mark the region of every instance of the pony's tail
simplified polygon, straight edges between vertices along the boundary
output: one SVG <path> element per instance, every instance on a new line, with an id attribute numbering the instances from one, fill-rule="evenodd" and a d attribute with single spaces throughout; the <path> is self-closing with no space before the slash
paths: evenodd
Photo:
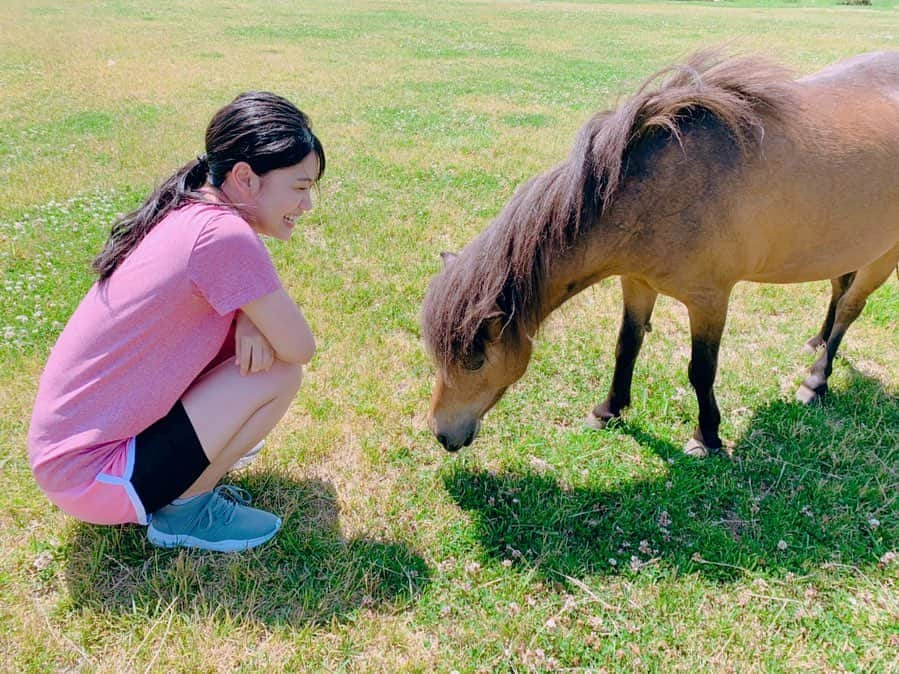
<path id="1" fill-rule="evenodd" d="M 209 171 L 209 166 L 204 154 L 183 166 L 159 186 L 144 202 L 139 208 L 119 218 L 113 225 L 109 236 L 102 250 L 93 260 L 91 269 L 98 274 L 100 284 L 104 283 L 154 226 L 170 212 L 178 208 L 188 201 L 203 198 L 197 190 L 206 182 Z"/>

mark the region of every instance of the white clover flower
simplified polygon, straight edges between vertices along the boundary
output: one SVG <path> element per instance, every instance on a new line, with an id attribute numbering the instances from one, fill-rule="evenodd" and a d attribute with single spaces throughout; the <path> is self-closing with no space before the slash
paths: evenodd
<path id="1" fill-rule="evenodd" d="M 53 556 L 52 551 L 46 550 L 42 552 L 34 559 L 33 564 L 34 568 L 41 572 L 46 569 L 53 563 Z"/>

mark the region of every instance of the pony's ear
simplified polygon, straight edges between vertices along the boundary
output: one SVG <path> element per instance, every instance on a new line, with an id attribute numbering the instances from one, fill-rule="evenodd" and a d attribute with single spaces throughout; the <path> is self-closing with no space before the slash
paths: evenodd
<path id="1" fill-rule="evenodd" d="M 481 325 L 471 351 L 465 355 L 461 362 L 464 368 L 470 370 L 477 370 L 482 367 L 486 359 L 485 346 L 499 340 L 505 327 L 505 322 L 503 321 L 502 314 L 498 311 L 488 316 Z"/>
<path id="2" fill-rule="evenodd" d="M 443 261 L 444 267 L 445 268 L 449 267 L 452 264 L 458 259 L 458 255 L 456 253 L 445 251 L 441 251 L 440 255 Z"/>
<path id="3" fill-rule="evenodd" d="M 497 313 L 487 318 L 484 323 L 485 336 L 490 343 L 495 342 L 500 338 L 505 327 L 505 322 L 501 314 L 498 310 Z"/>

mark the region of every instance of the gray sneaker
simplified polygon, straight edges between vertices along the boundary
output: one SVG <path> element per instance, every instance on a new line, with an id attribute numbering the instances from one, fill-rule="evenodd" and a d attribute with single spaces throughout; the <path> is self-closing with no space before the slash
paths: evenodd
<path id="1" fill-rule="evenodd" d="M 148 528 L 148 539 L 155 545 L 162 547 L 185 547 L 224 552 L 231 552 L 249 549 L 262 544 L 271 539 L 280 528 L 281 520 L 274 514 L 248 506 L 251 500 L 249 493 L 243 489 L 229 485 L 220 485 L 210 492 L 182 504 L 170 504 L 153 513 Z"/>

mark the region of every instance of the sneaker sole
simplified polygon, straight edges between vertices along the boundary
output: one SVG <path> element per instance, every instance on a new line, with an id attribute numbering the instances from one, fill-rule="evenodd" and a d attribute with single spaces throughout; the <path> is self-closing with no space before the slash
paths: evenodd
<path id="1" fill-rule="evenodd" d="M 254 462 L 254 461 L 258 456 L 265 444 L 265 440 L 263 439 L 243 456 L 236 461 L 228 470 L 229 473 L 233 472 L 237 472 L 242 470 Z"/>
<path id="2" fill-rule="evenodd" d="M 251 539 L 211 541 L 187 535 L 167 534 L 154 528 L 151 523 L 148 529 L 148 538 L 151 543 L 159 547 L 168 548 L 182 547 L 221 552 L 237 552 L 250 549 L 269 541 L 280 530 L 281 522 L 279 518 L 276 528 L 266 535 Z"/>

